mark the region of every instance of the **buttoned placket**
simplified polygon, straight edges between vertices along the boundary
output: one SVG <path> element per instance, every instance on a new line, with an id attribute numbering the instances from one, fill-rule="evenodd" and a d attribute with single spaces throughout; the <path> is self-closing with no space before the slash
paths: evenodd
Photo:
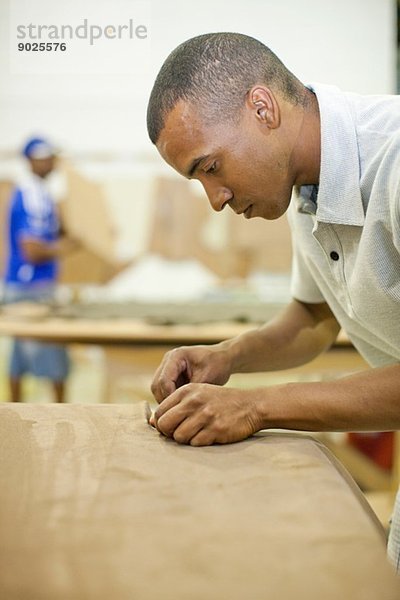
<path id="1" fill-rule="evenodd" d="M 334 229 L 334 225 L 324 222 L 318 221 L 315 215 L 313 215 L 314 225 L 312 234 L 318 243 L 324 253 L 331 273 L 336 283 L 338 296 L 345 307 L 346 311 L 349 316 L 353 316 L 353 308 L 349 291 L 349 287 L 346 281 L 345 270 L 345 256 L 343 247 L 337 234 Z"/>

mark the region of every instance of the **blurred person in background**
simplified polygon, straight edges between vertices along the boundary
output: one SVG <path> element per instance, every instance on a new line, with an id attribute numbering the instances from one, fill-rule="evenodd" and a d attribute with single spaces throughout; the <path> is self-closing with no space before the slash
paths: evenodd
<path id="1" fill-rule="evenodd" d="M 54 295 L 58 272 L 58 261 L 61 256 L 75 249 L 76 241 L 61 234 L 57 207 L 49 191 L 46 179 L 55 168 L 56 154 L 54 147 L 45 139 L 34 137 L 26 142 L 22 152 L 29 165 L 29 172 L 25 178 L 13 191 L 9 206 L 8 221 L 7 251 L 4 287 L 4 301 L 8 303 L 25 301 L 40 302 L 52 301 Z M 64 346 L 33 341 L 13 339 L 9 369 L 9 380 L 11 401 L 16 402 L 22 401 L 22 379 L 25 374 L 30 373 L 37 377 L 47 378 L 51 381 L 56 402 L 63 402 L 65 395 L 65 382 L 70 369 L 68 353 Z"/>

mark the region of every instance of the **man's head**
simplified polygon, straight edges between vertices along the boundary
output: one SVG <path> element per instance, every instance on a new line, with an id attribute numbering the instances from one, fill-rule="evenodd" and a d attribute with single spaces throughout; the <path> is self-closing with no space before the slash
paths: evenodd
<path id="1" fill-rule="evenodd" d="M 302 103 L 304 94 L 303 86 L 288 70 L 274 53 L 266 46 L 254 38 L 238 33 L 213 33 L 197 36 L 179 45 L 169 56 L 164 63 L 155 81 L 148 105 L 147 120 L 149 137 L 155 145 L 165 123 L 165 118 L 180 100 L 195 103 L 210 125 L 220 121 L 236 119 L 248 92 L 255 84 L 263 84 L 275 91 L 279 91 L 286 99 L 294 104 Z"/>
<path id="2" fill-rule="evenodd" d="M 54 147 L 49 142 L 42 138 L 36 138 L 36 137 L 28 140 L 25 144 L 22 151 L 23 156 L 28 160 L 32 172 L 40 177 L 44 178 L 52 172 L 54 168 L 56 159 L 56 153 Z"/>
<path id="3" fill-rule="evenodd" d="M 292 188 L 298 176 L 293 148 L 300 134 L 301 124 L 298 117 L 309 103 L 311 94 L 283 64 L 271 50 L 253 38 L 238 33 L 214 33 L 199 36 L 185 42 L 176 48 L 166 60 L 157 77 L 149 101 L 147 119 L 149 136 L 165 160 L 184 176 L 198 178 L 203 185 L 214 209 L 219 211 L 228 203 L 237 214 L 244 212 L 246 217 L 259 216 L 270 219 L 276 218 L 285 212 L 289 202 Z"/>

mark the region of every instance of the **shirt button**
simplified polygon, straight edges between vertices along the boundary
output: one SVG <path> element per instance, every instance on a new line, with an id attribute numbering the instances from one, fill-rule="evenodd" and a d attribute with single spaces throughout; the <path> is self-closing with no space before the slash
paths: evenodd
<path id="1" fill-rule="evenodd" d="M 338 261 L 339 259 L 339 255 L 336 251 L 332 251 L 330 254 L 330 258 L 335 261 Z"/>

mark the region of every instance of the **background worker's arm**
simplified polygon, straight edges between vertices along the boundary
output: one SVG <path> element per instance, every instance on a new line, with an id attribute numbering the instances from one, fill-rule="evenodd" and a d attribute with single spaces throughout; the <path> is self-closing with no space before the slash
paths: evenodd
<path id="1" fill-rule="evenodd" d="M 79 248 L 79 243 L 75 240 L 69 237 L 64 236 L 53 242 L 45 242 L 33 237 L 24 237 L 19 241 L 23 255 L 28 261 L 34 264 L 40 264 L 66 255 Z"/>
<path id="2" fill-rule="evenodd" d="M 157 402 L 161 402 L 178 388 L 188 383 L 210 383 L 222 385 L 226 383 L 232 373 L 279 370 L 306 363 L 332 345 L 339 331 L 339 326 L 327 304 L 306 304 L 293 300 L 275 319 L 260 328 L 215 345 L 184 347 L 175 349 L 167 353 L 155 374 L 152 386 L 152 391 Z"/>

